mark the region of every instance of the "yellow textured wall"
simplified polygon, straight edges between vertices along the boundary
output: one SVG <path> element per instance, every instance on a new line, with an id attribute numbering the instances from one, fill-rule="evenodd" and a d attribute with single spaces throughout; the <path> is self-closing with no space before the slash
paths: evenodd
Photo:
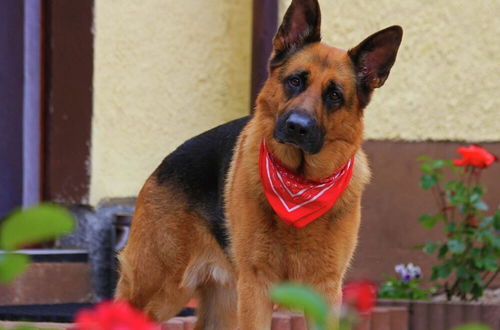
<path id="1" fill-rule="evenodd" d="M 94 106 L 93 110 L 90 203 L 95 205 L 101 198 L 135 196 L 143 182 L 159 163 L 164 156 L 189 137 L 224 122 L 248 113 L 250 82 L 251 34 L 251 0 L 143 0 L 139 1 L 97 0 L 95 5 Z"/>
<path id="2" fill-rule="evenodd" d="M 500 141 L 500 25 L 499 21 L 500 1 L 489 0 L 320 0 L 322 11 L 322 33 L 324 42 L 346 49 L 354 46 L 367 36 L 385 27 L 396 24 L 401 25 L 405 34 L 395 65 L 385 85 L 377 91 L 366 113 L 366 137 L 372 139 L 443 140 Z M 281 17 L 291 1 L 280 0 Z"/>

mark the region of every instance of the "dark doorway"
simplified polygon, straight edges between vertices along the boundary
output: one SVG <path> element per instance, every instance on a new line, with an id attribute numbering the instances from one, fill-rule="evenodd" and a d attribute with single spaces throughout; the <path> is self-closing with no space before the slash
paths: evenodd
<path id="1" fill-rule="evenodd" d="M 23 201 L 23 134 L 24 58 L 24 2 L 16 0 L 6 0 L 0 2 L 0 219 L 14 208 L 22 205 Z"/>

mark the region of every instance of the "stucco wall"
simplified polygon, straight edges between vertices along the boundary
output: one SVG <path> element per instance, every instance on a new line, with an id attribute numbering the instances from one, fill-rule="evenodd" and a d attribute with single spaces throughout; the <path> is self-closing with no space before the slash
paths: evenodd
<path id="1" fill-rule="evenodd" d="M 164 156 L 189 137 L 216 125 L 248 113 L 250 83 L 251 15 L 252 2 L 248 0 L 194 0 L 184 1 L 162 0 L 122 1 L 103 0 L 95 2 L 94 110 L 92 140 L 90 203 L 95 204 L 103 197 L 135 196 L 146 178 L 159 163 Z"/>
<path id="2" fill-rule="evenodd" d="M 500 25 L 497 20 L 500 10 L 500 1 L 482 0 L 438 0 L 434 1 L 414 0 L 320 0 L 322 11 L 322 35 L 325 42 L 344 49 L 351 48 L 371 34 L 390 25 L 400 24 L 404 30 L 403 41 L 394 67 L 385 85 L 377 91 L 366 113 L 366 137 L 370 139 L 424 140 L 451 140 L 500 141 L 500 100 L 498 96 L 500 84 Z M 280 17 L 289 5 L 290 0 L 280 0 Z"/>

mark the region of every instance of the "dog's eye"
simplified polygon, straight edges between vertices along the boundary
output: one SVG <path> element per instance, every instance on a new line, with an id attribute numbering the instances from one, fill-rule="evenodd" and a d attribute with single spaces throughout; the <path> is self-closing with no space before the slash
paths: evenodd
<path id="1" fill-rule="evenodd" d="M 298 77 L 291 77 L 288 82 L 292 87 L 297 88 L 301 86 L 302 82 L 300 78 Z"/>
<path id="2" fill-rule="evenodd" d="M 327 95 L 327 96 L 330 101 L 337 102 L 341 100 L 341 96 L 339 92 L 335 91 L 330 91 Z"/>

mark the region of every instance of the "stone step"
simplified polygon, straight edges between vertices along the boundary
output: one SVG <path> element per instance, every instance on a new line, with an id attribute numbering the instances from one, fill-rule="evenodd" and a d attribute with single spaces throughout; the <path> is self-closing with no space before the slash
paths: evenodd
<path id="1" fill-rule="evenodd" d="M 32 261 L 24 273 L 17 277 L 13 282 L 8 285 L 0 284 L 0 305 L 43 304 L 68 303 L 82 303 L 92 301 L 91 269 L 87 262 L 88 258 L 87 252 L 83 250 L 29 249 L 16 251 L 30 256 Z M 0 250 L 0 255 L 4 252 Z"/>

